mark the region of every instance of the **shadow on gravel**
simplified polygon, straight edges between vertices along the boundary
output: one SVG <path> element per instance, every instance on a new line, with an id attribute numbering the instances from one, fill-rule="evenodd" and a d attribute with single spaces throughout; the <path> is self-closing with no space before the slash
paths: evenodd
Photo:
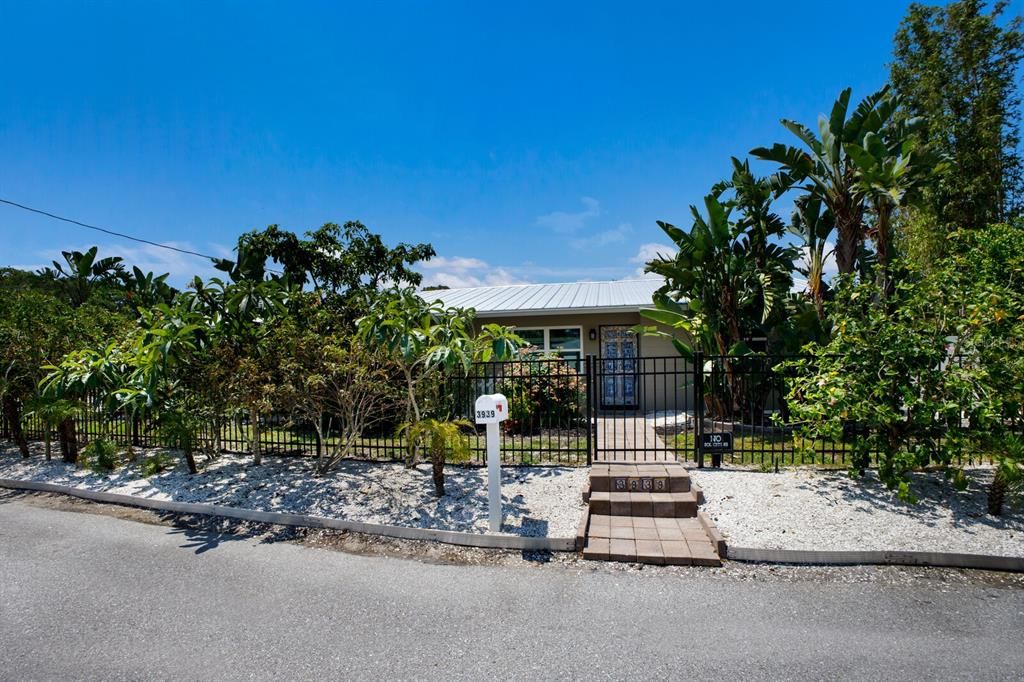
<path id="1" fill-rule="evenodd" d="M 821 485 L 809 480 L 801 481 L 796 487 L 826 498 L 835 505 L 840 502 L 856 505 L 855 510 L 860 513 L 871 514 L 876 510 L 915 518 L 924 525 L 932 527 L 952 521 L 953 525 L 967 532 L 980 526 L 998 529 L 1024 528 L 1024 517 L 1019 509 L 1007 507 L 1002 517 L 994 517 L 987 514 L 986 504 L 987 490 L 992 478 L 991 470 L 969 471 L 970 482 L 966 490 L 959 491 L 938 472 L 918 472 L 910 475 L 910 490 L 919 500 L 916 505 L 900 501 L 894 491 L 888 490 L 873 471 L 858 479 L 850 478 L 846 473 L 820 474 Z"/>

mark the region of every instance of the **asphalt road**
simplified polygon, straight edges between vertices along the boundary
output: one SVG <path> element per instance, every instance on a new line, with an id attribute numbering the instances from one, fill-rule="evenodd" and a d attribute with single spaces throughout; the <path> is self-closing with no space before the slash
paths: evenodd
<path id="1" fill-rule="evenodd" d="M 945 591 L 928 581 L 899 585 L 815 581 L 755 581 L 690 574 L 596 570 L 583 566 L 459 566 L 355 555 L 285 543 L 262 544 L 243 538 L 218 543 L 191 532 L 97 515 L 57 511 L 14 500 L 0 504 L 0 678 L 7 680 L 60 679 L 374 679 L 415 678 L 530 679 L 736 677 L 744 678 L 1019 679 L 1024 672 L 1024 590 L 969 584 Z"/>

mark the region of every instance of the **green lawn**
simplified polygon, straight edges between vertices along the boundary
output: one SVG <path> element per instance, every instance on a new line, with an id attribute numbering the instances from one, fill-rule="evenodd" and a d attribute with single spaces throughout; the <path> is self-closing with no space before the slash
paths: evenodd
<path id="1" fill-rule="evenodd" d="M 739 466 L 749 466 L 771 469 L 776 467 L 813 466 L 824 468 L 847 468 L 853 453 L 852 446 L 847 443 L 819 440 L 784 434 L 753 434 L 733 435 L 733 452 L 723 454 L 723 462 Z M 674 436 L 673 446 L 688 459 L 694 457 L 694 432 L 688 432 Z M 991 463 L 994 453 L 980 445 L 975 451 L 975 457 L 966 464 Z M 705 453 L 706 463 L 711 455 Z"/>
<path id="2" fill-rule="evenodd" d="M 814 440 L 783 434 L 733 434 L 733 452 L 723 454 L 723 462 L 741 466 L 756 466 L 766 468 L 800 466 L 808 466 L 845 468 L 848 463 L 843 460 L 843 444 L 830 441 Z M 693 431 L 674 436 L 674 446 L 677 451 L 686 452 L 688 457 L 693 457 L 695 437 Z M 847 444 L 846 453 L 847 459 L 852 453 Z M 706 461 L 711 455 L 705 454 Z"/>

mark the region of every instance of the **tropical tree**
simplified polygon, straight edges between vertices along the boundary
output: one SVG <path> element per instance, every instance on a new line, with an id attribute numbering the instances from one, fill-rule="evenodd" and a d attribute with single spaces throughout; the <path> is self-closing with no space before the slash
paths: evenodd
<path id="1" fill-rule="evenodd" d="M 108 257 L 97 259 L 98 247 L 94 246 L 85 252 L 73 251 L 62 251 L 64 262 L 52 261 L 54 267 L 41 270 L 40 274 L 53 279 L 59 283 L 66 294 L 71 305 L 76 308 L 85 303 L 90 297 L 98 286 L 113 284 L 124 274 L 123 258 L 117 257 Z"/>
<path id="2" fill-rule="evenodd" d="M 989 5 L 983 0 L 956 0 L 941 6 L 912 3 L 896 34 L 890 76 L 894 91 L 905 105 L 898 118 L 922 118 L 926 123 L 916 131 L 916 138 L 949 160 L 956 171 L 945 174 L 927 190 L 920 208 L 923 214 L 913 220 L 910 251 L 921 256 L 920 266 L 929 265 L 924 259 L 945 252 L 947 233 L 961 229 L 984 229 L 991 223 L 1005 220 L 1018 213 L 1024 194 L 1024 166 L 1019 145 L 1020 104 L 1018 67 L 1024 55 L 1024 35 L 1021 16 L 1005 16 L 1010 4 L 1000 0 Z"/>
<path id="3" fill-rule="evenodd" d="M 834 229 L 834 217 L 823 205 L 821 198 L 812 194 L 804 194 L 796 199 L 788 230 L 803 241 L 802 254 L 796 269 L 806 278 L 807 294 L 813 303 L 818 320 L 825 320 L 825 303 L 828 287 L 824 277 L 827 259 L 832 255 L 829 239 Z"/>
<path id="4" fill-rule="evenodd" d="M 483 324 L 478 333 L 474 331 L 475 311 L 444 306 L 440 301 L 426 302 L 411 289 L 392 289 L 381 294 L 367 315 L 358 321 L 358 335 L 365 343 L 385 349 L 405 379 L 406 432 L 416 435 L 421 433 L 419 423 L 426 418 L 449 421 L 453 415 L 446 413 L 451 401 L 443 400 L 424 403 L 425 392 L 437 385 L 431 381 L 446 374 L 468 374 L 474 361 L 499 361 L 513 357 L 521 341 L 509 328 L 494 324 Z M 418 438 L 408 440 L 407 466 L 414 465 L 425 440 Z M 443 460 L 434 461 L 435 481 L 443 476 Z M 437 414 L 425 414 L 434 410 Z"/>
<path id="5" fill-rule="evenodd" d="M 379 235 L 371 232 L 360 221 L 350 221 L 342 225 L 327 223 L 301 237 L 276 225 L 246 233 L 239 238 L 234 261 L 222 260 L 214 262 L 217 268 L 228 273 L 233 281 L 275 279 L 289 286 L 310 287 L 319 294 L 323 302 L 350 323 L 366 310 L 367 304 L 382 286 L 402 287 L 419 285 L 423 276 L 411 267 L 436 255 L 430 244 L 399 244 L 394 247 L 387 246 Z M 271 270 L 266 267 L 268 260 L 281 270 Z"/>
<path id="6" fill-rule="evenodd" d="M 432 463 L 432 477 L 437 497 L 445 496 L 444 463 L 448 457 L 464 458 L 470 456 L 470 446 L 465 432 L 473 428 L 473 424 L 463 418 L 451 421 L 428 418 L 415 422 L 406 422 L 400 425 L 398 433 L 405 437 L 406 441 L 416 447 L 421 447 L 428 452 Z"/>
<path id="7" fill-rule="evenodd" d="M 893 222 L 897 212 L 919 201 L 923 189 L 932 184 L 935 176 L 945 171 L 946 164 L 925 145 L 919 143 L 915 133 L 925 122 L 920 118 L 903 118 L 893 122 L 878 132 L 865 133 L 862 143 L 850 142 L 845 146 L 856 167 L 855 190 L 870 209 L 873 223 L 868 233 L 875 245 L 878 285 L 884 295 L 890 291 L 889 264 L 892 257 Z"/>
<path id="8" fill-rule="evenodd" d="M 746 340 L 775 314 L 780 312 L 792 283 L 790 272 L 795 255 L 795 251 L 768 241 L 783 229 L 781 221 L 763 215 L 764 206 L 761 202 L 765 185 L 743 180 L 758 193 L 753 200 L 744 188 L 737 191 L 738 200 L 723 200 L 718 194 L 705 196 L 706 217 L 692 205 L 693 225 L 688 232 L 660 220 L 658 224 L 679 249 L 673 257 L 661 256 L 647 264 L 647 271 L 663 276 L 665 284 L 654 297 L 655 310 L 640 311 L 643 317 L 683 333 L 668 332 L 654 327 L 641 328 L 644 333 L 669 337 L 680 353 L 688 357 L 693 355 L 692 340 L 696 340 L 703 350 L 725 355 L 746 352 Z M 739 220 L 731 220 L 735 206 L 740 206 Z"/>
<path id="9" fill-rule="evenodd" d="M 803 148 L 777 143 L 770 148 L 760 147 L 750 150 L 753 157 L 778 163 L 781 168 L 773 177 L 777 193 L 795 188 L 819 198 L 832 215 L 837 230 L 836 261 L 840 274 L 855 273 L 858 252 L 866 237 L 864 196 L 858 187 L 858 165 L 848 151 L 852 143 L 863 149 L 868 133 L 878 134 L 892 119 L 896 106 L 886 86 L 864 98 L 848 117 L 851 89 L 842 90 L 829 115 L 819 118 L 819 135 L 806 126 L 785 118 L 781 124 L 801 141 Z"/>
<path id="10" fill-rule="evenodd" d="M 290 319 L 275 330 L 270 340 L 273 350 L 282 358 L 280 365 L 279 403 L 294 423 L 311 424 L 317 433 L 317 473 L 324 476 L 341 461 L 355 453 L 364 434 L 389 419 L 401 402 L 401 391 L 395 387 L 393 367 L 385 352 L 369 348 L 357 338 L 321 333 L 319 329 L 302 327 Z"/>

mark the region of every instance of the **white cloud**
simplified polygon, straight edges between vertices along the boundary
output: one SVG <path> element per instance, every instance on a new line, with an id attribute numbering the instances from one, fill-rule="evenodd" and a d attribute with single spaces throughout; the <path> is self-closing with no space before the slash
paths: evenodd
<path id="1" fill-rule="evenodd" d="M 557 211 L 539 216 L 536 221 L 539 226 L 548 228 L 560 233 L 570 233 L 575 232 L 583 228 L 588 220 L 598 217 L 601 213 L 600 204 L 597 200 L 589 197 L 582 197 L 580 201 L 584 207 L 582 211 L 574 212 Z"/>
<path id="2" fill-rule="evenodd" d="M 425 270 L 422 286 L 446 286 L 450 288 L 459 288 L 481 286 L 495 286 L 509 284 L 521 284 L 526 282 L 514 274 L 506 267 L 492 266 L 481 259 L 455 256 L 456 257 L 436 257 L 418 264 L 421 269 Z"/>
<path id="3" fill-rule="evenodd" d="M 614 228 L 600 232 L 593 235 L 572 240 L 571 245 L 577 249 L 582 249 L 600 247 L 606 246 L 623 242 L 633 231 L 632 225 L 628 223 L 624 223 Z"/>
<path id="4" fill-rule="evenodd" d="M 646 264 L 660 256 L 667 258 L 673 258 L 678 250 L 674 247 L 658 243 L 645 243 L 640 246 L 635 256 L 630 259 L 630 262 L 640 264 L 635 273 L 637 276 L 647 278 L 656 278 L 660 276 L 651 273 L 645 273 Z"/>

